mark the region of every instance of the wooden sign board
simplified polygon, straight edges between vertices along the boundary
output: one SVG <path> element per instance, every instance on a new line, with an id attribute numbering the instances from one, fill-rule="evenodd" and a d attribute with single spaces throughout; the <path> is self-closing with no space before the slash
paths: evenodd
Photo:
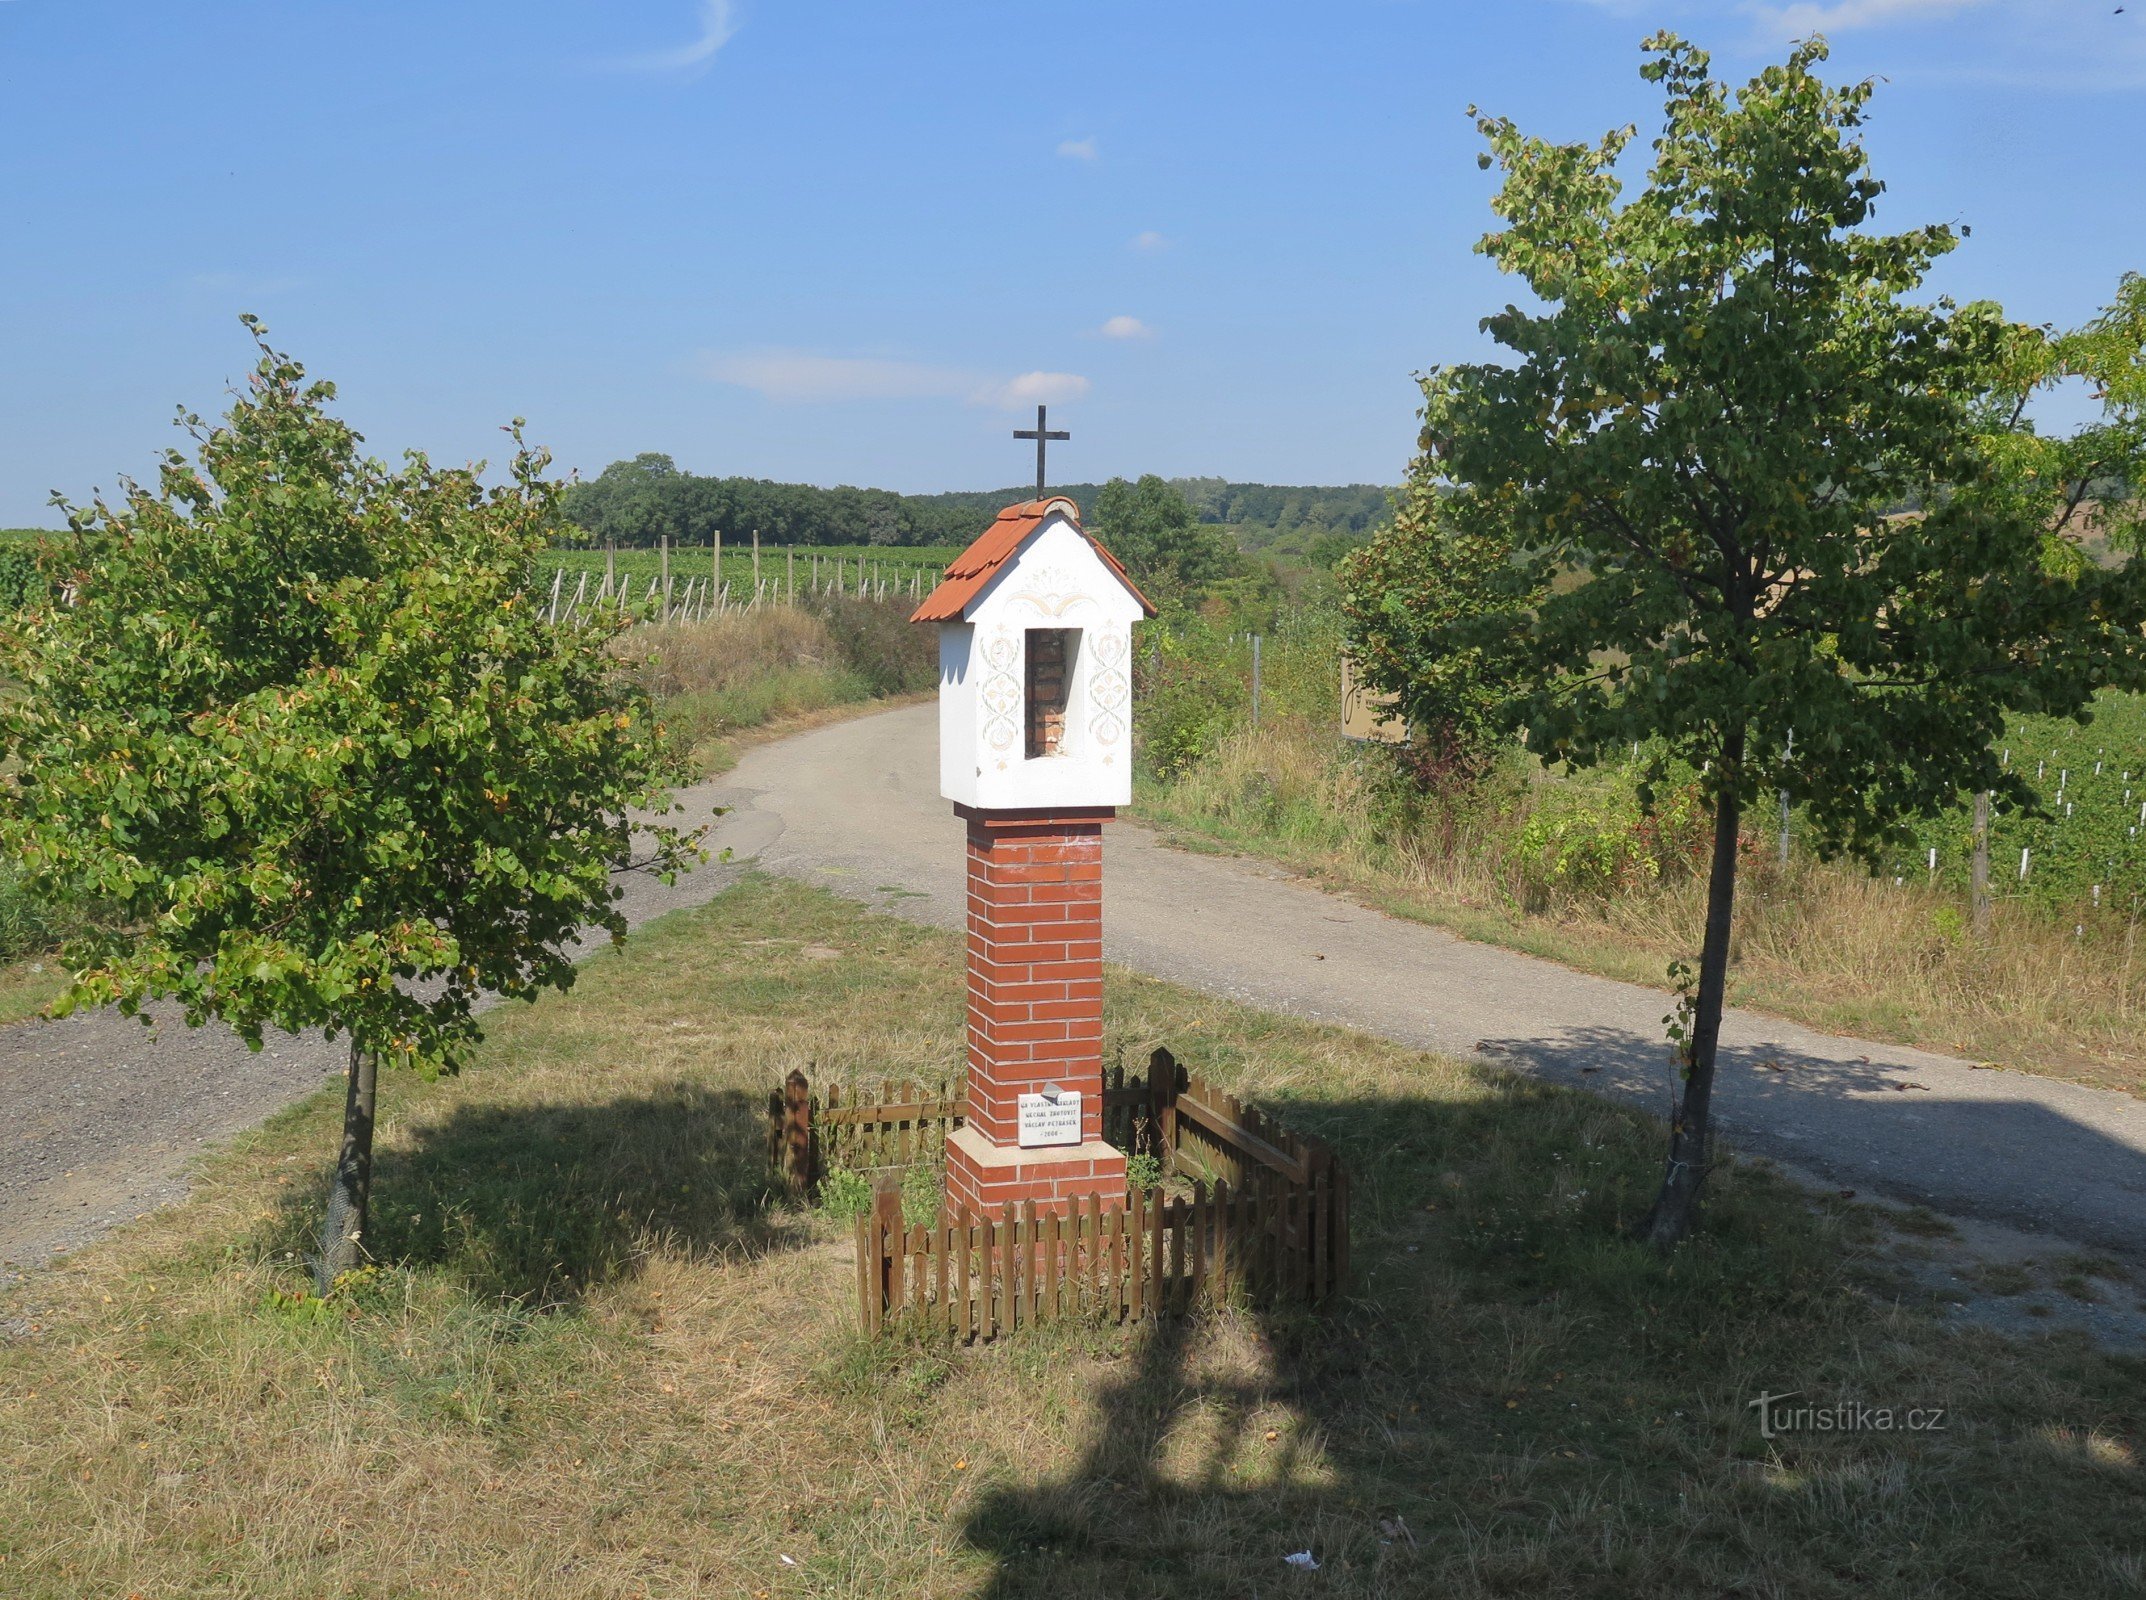
<path id="1" fill-rule="evenodd" d="M 1081 1145 L 1082 1093 L 1061 1090 L 1052 1094 L 1024 1093 L 1017 1096 L 1017 1135 L 1020 1148 Z"/>
<path id="2" fill-rule="evenodd" d="M 1341 660 L 1341 720 L 1343 736 L 1354 740 L 1398 744 L 1408 742 L 1407 721 L 1395 712 L 1399 697 L 1391 693 L 1374 690 L 1358 682 L 1354 660 L 1345 654 Z"/>

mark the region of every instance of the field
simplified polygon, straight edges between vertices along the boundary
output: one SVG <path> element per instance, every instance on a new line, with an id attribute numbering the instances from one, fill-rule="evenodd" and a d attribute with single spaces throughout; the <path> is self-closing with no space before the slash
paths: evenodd
<path id="1" fill-rule="evenodd" d="M 2133 921 L 2146 907 L 2146 695 L 2107 694 L 2098 702 L 2094 719 L 2085 726 L 2046 718 L 2019 719 L 2010 727 L 2004 752 L 2041 795 L 2046 818 L 1999 810 L 1991 823 L 1991 874 L 1995 892 L 2040 906 L 2057 918 Z M 1928 822 L 1893 867 L 1896 877 L 1930 876 L 1928 850 L 1937 850 L 1936 883 L 1964 891 L 1967 881 L 1972 818 L 1964 808 Z M 2022 849 L 2028 852 L 2025 874 L 2020 871 Z"/>
<path id="2" fill-rule="evenodd" d="M 952 547 L 798 547 L 793 550 L 765 545 L 761 552 L 760 581 L 786 588 L 793 576 L 799 593 L 810 592 L 816 568 L 820 585 L 831 589 L 838 581 L 851 592 L 857 584 L 860 558 L 868 580 L 900 584 L 905 595 L 913 582 L 927 592 L 959 550 Z M 584 573 L 593 592 L 606 571 L 607 552 L 600 550 L 577 549 L 548 551 L 545 563 L 564 570 L 564 590 L 569 596 Z M 618 578 L 642 590 L 662 571 L 662 554 L 656 549 L 620 549 L 610 556 Z M 682 591 L 687 581 L 710 577 L 714 551 L 705 546 L 672 549 L 669 562 L 674 591 Z M 726 545 L 722 554 L 722 576 L 735 600 L 750 596 L 754 582 L 752 549 Z"/>
<path id="3" fill-rule="evenodd" d="M 1721 1173 L 1707 1234 L 1668 1265 L 1617 1236 L 1656 1178 L 1659 1130 L 1604 1103 L 1111 972 L 1105 1021 L 1112 1051 L 1170 1041 L 1204 1074 L 1260 1095 L 1338 1145 L 1358 1176 L 1356 1292 L 1330 1321 L 1232 1311 L 1158 1330 L 1075 1326 L 976 1350 L 857 1336 L 847 1227 L 769 1199 L 760 1164 L 765 1091 L 793 1063 L 825 1075 L 937 1074 L 959 1058 L 959 942 L 793 886 L 752 880 L 700 911 L 673 916 L 591 962 L 572 994 L 496 1013 L 479 1062 L 459 1079 L 383 1085 L 377 1267 L 343 1305 L 310 1300 L 302 1264 L 341 1104 L 330 1092 L 277 1117 L 204 1167 L 196 1196 L 12 1290 L 0 1309 L 0 1442 L 11 1472 L 0 1514 L 0 1588 L 25 1600 L 111 1595 L 923 1596 L 1434 1595 L 2026 1595 L 2136 1592 L 2146 1578 L 2136 1527 L 2146 1374 L 2065 1337 L 2028 1344 L 1940 1322 L 1880 1258 L 1899 1241 L 1858 1206 L 1808 1203 L 1753 1166 Z M 1759 1434 L 1751 1398 L 1780 1392 L 1945 1410 L 1942 1431 Z M 1316 1581 L 1290 1572 L 1282 1557 L 1309 1548 L 1323 1565 Z"/>
<path id="4" fill-rule="evenodd" d="M 928 592 L 959 547 L 826 546 L 786 548 L 763 546 L 759 576 L 772 593 L 785 593 L 793 580 L 799 593 L 811 592 L 816 582 L 821 588 L 855 592 L 861 559 L 864 577 L 876 587 L 882 581 L 908 595 L 913 586 Z M 19 591 L 32 575 L 27 563 L 29 547 L 52 530 L 0 529 L 0 606 L 19 603 Z M 589 591 L 593 594 L 606 572 L 607 553 L 599 549 L 555 549 L 545 553 L 541 581 L 548 593 L 552 570 L 563 570 L 563 594 L 570 597 L 585 574 Z M 608 556 L 613 573 L 642 593 L 664 568 L 659 549 L 620 549 Z M 711 577 L 714 552 L 707 546 L 674 548 L 669 555 L 674 592 L 682 596 L 687 583 Z M 750 545 L 724 547 L 721 574 L 735 601 L 750 597 L 756 578 Z"/>

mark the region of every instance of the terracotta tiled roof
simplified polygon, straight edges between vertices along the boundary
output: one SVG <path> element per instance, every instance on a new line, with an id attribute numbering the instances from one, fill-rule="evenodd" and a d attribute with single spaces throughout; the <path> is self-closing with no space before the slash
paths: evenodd
<path id="1" fill-rule="evenodd" d="M 909 620 L 916 622 L 960 621 L 970 603 L 1054 511 L 1063 513 L 1150 616 L 1157 612 L 1108 550 L 1080 526 L 1078 506 L 1066 497 L 1055 497 L 1014 504 L 1003 509 L 983 534 L 946 567 L 944 579 L 921 603 Z"/>

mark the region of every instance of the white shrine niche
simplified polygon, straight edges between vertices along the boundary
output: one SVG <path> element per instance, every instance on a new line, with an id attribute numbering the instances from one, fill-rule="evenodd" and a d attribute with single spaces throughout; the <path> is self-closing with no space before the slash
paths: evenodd
<path id="1" fill-rule="evenodd" d="M 1131 802 L 1131 627 L 1153 611 L 1137 591 L 1096 549 L 1074 519 L 1072 502 L 1056 499 L 963 607 L 959 618 L 939 618 L 941 793 L 959 804 L 987 810 L 1122 806 Z"/>

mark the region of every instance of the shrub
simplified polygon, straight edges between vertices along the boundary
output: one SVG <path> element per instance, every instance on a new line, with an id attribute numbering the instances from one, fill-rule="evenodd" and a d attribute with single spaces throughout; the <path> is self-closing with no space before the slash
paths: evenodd
<path id="1" fill-rule="evenodd" d="M 1696 790 L 1685 786 L 1669 793 L 1652 815 L 1641 813 L 1634 793 L 1621 782 L 1549 790 L 1558 797 L 1521 826 L 1509 860 L 1516 890 L 1524 905 L 1534 910 L 1561 899 L 1602 901 L 1687 875 L 1706 856 L 1708 815 Z"/>
<path id="2" fill-rule="evenodd" d="M 852 1219 L 865 1215 L 871 1210 L 873 1198 L 872 1183 L 863 1174 L 847 1168 L 836 1167 L 829 1170 L 821 1179 L 818 1192 L 820 1209 L 837 1218 Z"/>
<path id="3" fill-rule="evenodd" d="M 28 537 L 10 537 L 4 542 L 0 542 L 0 613 L 13 612 L 49 594 L 47 580 L 38 567 L 38 541 Z"/>
<path id="4" fill-rule="evenodd" d="M 1208 759 L 1245 717 L 1249 700 L 1249 654 L 1206 623 L 1195 620 L 1177 633 L 1158 630 L 1137 654 L 1136 725 L 1141 757 L 1152 771 L 1165 778 L 1178 778 Z"/>
<path id="5" fill-rule="evenodd" d="M 904 1222 L 911 1227 L 931 1226 L 939 1220 L 945 1189 L 944 1169 L 934 1161 L 921 1161 L 904 1169 L 901 1181 L 901 1204 Z"/>

